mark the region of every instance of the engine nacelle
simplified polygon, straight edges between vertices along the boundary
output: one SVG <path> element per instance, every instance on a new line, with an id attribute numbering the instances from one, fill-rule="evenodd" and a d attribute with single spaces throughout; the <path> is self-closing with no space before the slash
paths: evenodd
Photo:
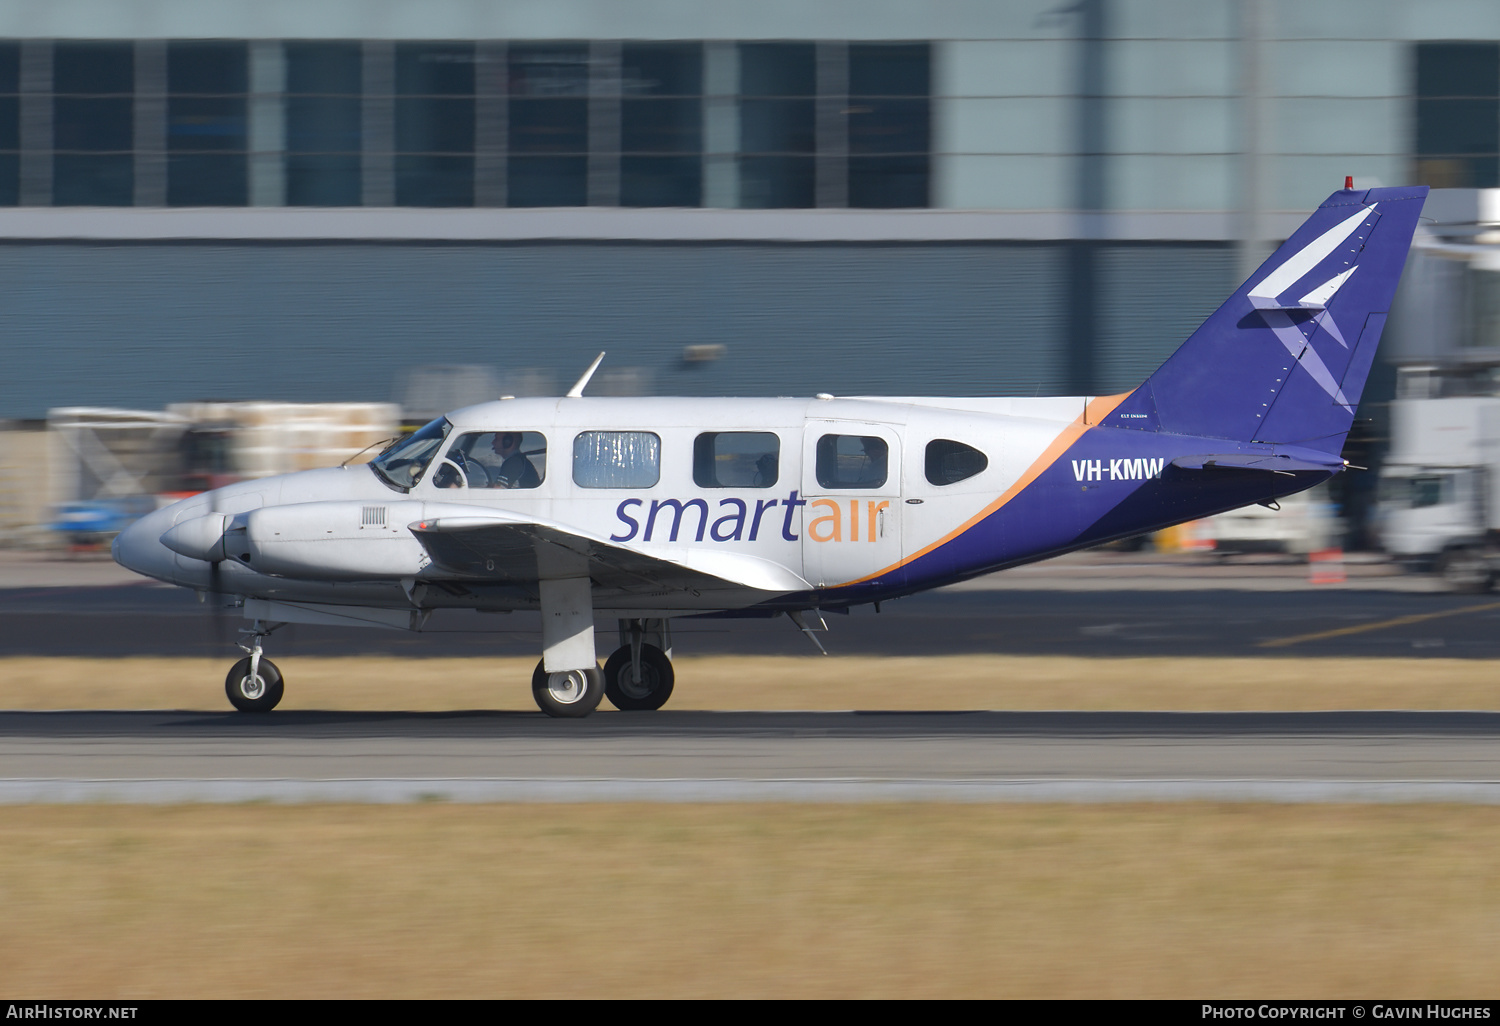
<path id="1" fill-rule="evenodd" d="M 374 503 L 354 501 L 303 503 L 259 508 L 236 516 L 225 534 L 227 556 L 261 573 L 287 577 L 326 580 L 395 579 L 415 577 L 424 564 L 425 551 L 405 526 L 421 516 L 421 502 Z"/>

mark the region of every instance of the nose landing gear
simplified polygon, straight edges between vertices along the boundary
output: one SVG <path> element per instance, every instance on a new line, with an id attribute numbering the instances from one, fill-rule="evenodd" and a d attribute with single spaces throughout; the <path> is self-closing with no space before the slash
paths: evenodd
<path id="1" fill-rule="evenodd" d="M 251 645 L 240 643 L 239 647 L 248 654 L 232 666 L 226 678 L 225 687 L 227 697 L 236 710 L 245 713 L 264 713 L 273 710 L 284 695 L 284 680 L 278 667 L 268 659 L 263 657 L 261 639 L 268 636 L 283 624 L 276 624 L 266 628 L 256 619 L 253 629 L 240 631 L 250 636 Z"/>

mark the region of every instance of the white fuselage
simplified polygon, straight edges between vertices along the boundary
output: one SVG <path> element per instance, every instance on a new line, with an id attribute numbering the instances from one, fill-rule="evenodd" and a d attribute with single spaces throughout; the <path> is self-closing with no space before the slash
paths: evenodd
<path id="1" fill-rule="evenodd" d="M 182 500 L 139 521 L 116 543 L 116 559 L 139 572 L 183 586 L 257 599 L 403 609 L 451 605 L 501 609 L 536 607 L 535 590 L 495 588 L 483 591 L 424 586 L 434 577 L 425 550 L 408 528 L 424 520 L 482 514 L 540 523 L 711 573 L 731 554 L 751 588 L 596 595 L 597 611 L 660 615 L 740 607 L 797 582 L 821 590 L 876 577 L 954 534 L 1018 481 L 1083 413 L 1086 399 L 841 399 L 552 398 L 502 400 L 450 413 L 451 430 L 420 477 L 404 492 L 363 464 L 248 481 Z M 471 487 L 460 473 L 438 474 L 445 458 L 466 436 L 507 431 L 544 441 L 544 453 L 530 446 L 540 483 L 528 488 Z M 611 432 L 659 438 L 655 481 L 602 488 L 583 466 L 591 439 Z M 776 451 L 774 465 L 719 486 L 705 483 L 706 436 L 760 439 Z M 173 552 L 158 541 L 170 528 L 212 514 L 225 518 L 223 560 L 214 563 Z M 837 458 L 852 466 L 884 443 L 882 479 L 820 480 L 818 447 L 828 435 L 843 439 Z M 953 483 L 931 482 L 929 444 L 947 440 L 979 451 L 985 468 Z M 766 563 L 766 574 L 753 573 L 756 560 Z M 955 578 L 984 568 L 956 568 Z"/>

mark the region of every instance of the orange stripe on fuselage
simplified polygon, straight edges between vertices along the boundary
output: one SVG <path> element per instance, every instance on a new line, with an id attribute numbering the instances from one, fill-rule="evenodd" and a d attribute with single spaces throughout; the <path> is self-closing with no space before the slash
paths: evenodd
<path id="1" fill-rule="evenodd" d="M 1127 392 L 1116 395 L 1096 398 L 1087 405 L 1083 414 L 1065 428 L 1010 488 L 990 504 L 949 533 L 918 551 L 875 573 L 831 587 L 844 587 L 876 579 L 910 563 L 956 538 L 1008 503 L 1049 468 L 1090 428 L 1096 426 L 1134 392 Z"/>

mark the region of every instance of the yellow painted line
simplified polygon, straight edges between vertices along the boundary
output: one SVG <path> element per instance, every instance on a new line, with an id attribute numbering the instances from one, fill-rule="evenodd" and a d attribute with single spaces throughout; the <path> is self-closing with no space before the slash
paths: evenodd
<path id="1" fill-rule="evenodd" d="M 1401 626 L 1439 618 L 1500 609 L 1500 601 L 1438 612 L 1412 615 L 1364 624 L 1260 642 L 1257 647 L 1264 648 L 1284 647 L 1304 642 L 1351 635 L 1369 631 Z"/>

